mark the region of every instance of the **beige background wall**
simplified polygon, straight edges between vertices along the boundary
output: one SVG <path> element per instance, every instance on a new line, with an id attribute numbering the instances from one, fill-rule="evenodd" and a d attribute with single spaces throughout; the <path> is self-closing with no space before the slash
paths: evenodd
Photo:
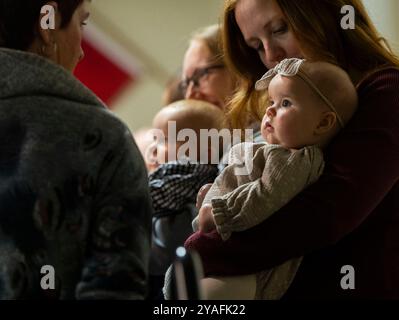
<path id="1" fill-rule="evenodd" d="M 139 81 L 123 93 L 115 102 L 113 106 L 115 111 L 129 126 L 133 130 L 150 124 L 155 113 L 160 107 L 161 95 L 168 76 L 173 74 L 180 66 L 190 33 L 200 27 L 218 22 L 224 0 L 95 0 L 93 7 L 93 13 L 91 21 L 100 25 L 107 25 L 119 34 L 121 39 L 129 44 L 130 51 L 137 55 L 141 62 L 142 74 Z M 363 0 L 380 32 L 391 41 L 395 49 L 399 49 L 399 0 Z M 139 58 L 144 55 L 146 59 Z M 109 21 L 104 24 L 104 19 Z"/>
<path id="2" fill-rule="evenodd" d="M 367 8 L 372 19 L 383 36 L 388 39 L 393 49 L 397 52 L 399 52 L 399 0 L 363 0 Z"/>
<path id="3" fill-rule="evenodd" d="M 129 126 L 133 130 L 151 124 L 154 114 L 159 110 L 162 93 L 168 77 L 176 72 L 180 67 L 190 34 L 196 29 L 209 24 L 217 23 L 223 0 L 96 0 L 93 4 L 93 15 L 89 20 L 102 26 L 104 17 L 112 23 L 113 27 L 123 35 L 129 42 L 131 46 L 136 46 L 138 55 L 147 54 L 150 61 L 142 61 L 142 73 L 138 82 L 126 90 L 113 105 L 114 110 Z"/>

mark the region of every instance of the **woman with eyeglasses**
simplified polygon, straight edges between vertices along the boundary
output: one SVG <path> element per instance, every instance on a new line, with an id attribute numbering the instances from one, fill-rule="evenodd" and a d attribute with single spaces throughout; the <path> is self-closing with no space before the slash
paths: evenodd
<path id="1" fill-rule="evenodd" d="M 182 74 L 181 89 L 186 99 L 204 100 L 213 104 L 224 110 L 236 87 L 237 83 L 235 79 L 226 67 L 222 53 L 220 33 L 220 27 L 217 25 L 212 25 L 197 31 L 192 37 L 184 57 Z"/>
<path id="2" fill-rule="evenodd" d="M 204 100 L 213 104 L 223 109 L 226 113 L 226 118 L 225 125 L 231 129 L 233 124 L 227 114 L 231 111 L 232 99 L 234 95 L 239 87 L 239 80 L 227 66 L 222 46 L 222 29 L 220 25 L 211 25 L 195 32 L 191 38 L 189 45 L 183 60 L 182 79 L 180 85 L 181 90 L 186 99 L 191 99 Z M 246 116 L 241 129 L 253 129 L 252 137 L 255 143 L 263 141 L 260 130 L 260 124 L 262 117 L 261 113 L 255 116 Z M 197 201 L 201 203 L 212 184 L 207 184 L 202 187 L 198 195 Z M 221 170 L 227 162 L 227 158 L 222 158 L 220 166 Z"/>

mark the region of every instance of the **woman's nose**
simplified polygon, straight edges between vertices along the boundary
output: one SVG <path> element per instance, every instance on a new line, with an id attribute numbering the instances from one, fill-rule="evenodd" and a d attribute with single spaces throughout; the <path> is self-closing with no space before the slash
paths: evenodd
<path id="1" fill-rule="evenodd" d="M 186 99 L 190 99 L 201 100 L 201 99 L 203 96 L 203 95 L 199 87 L 194 85 L 191 81 L 186 91 L 185 96 Z"/>
<path id="2" fill-rule="evenodd" d="M 286 57 L 285 51 L 278 45 L 270 41 L 266 43 L 264 43 L 264 49 L 265 47 L 264 54 L 264 60 L 267 67 L 270 68 L 274 67 L 281 61 Z"/>

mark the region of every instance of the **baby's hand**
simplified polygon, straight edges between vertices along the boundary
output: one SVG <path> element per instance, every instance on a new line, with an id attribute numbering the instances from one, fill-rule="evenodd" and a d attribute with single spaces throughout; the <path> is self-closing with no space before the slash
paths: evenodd
<path id="1" fill-rule="evenodd" d="M 207 184 L 203 186 L 202 186 L 197 195 L 197 199 L 196 206 L 199 210 L 201 208 L 203 201 L 205 197 L 212 185 L 213 184 Z"/>
<path id="2" fill-rule="evenodd" d="M 209 204 L 202 206 L 199 212 L 198 223 L 199 221 L 199 230 L 202 232 L 208 232 L 212 231 L 216 227 L 212 211 L 212 206 Z"/>

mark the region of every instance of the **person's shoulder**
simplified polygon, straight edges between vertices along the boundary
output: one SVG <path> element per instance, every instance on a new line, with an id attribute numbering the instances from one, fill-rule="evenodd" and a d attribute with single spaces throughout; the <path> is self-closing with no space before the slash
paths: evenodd
<path id="1" fill-rule="evenodd" d="M 361 80 L 357 86 L 357 90 L 360 96 L 365 95 L 370 92 L 378 91 L 382 90 L 386 91 L 393 90 L 397 91 L 399 88 L 399 67 L 395 67 L 386 67 L 377 69 L 373 71 L 368 74 Z"/>
<path id="2" fill-rule="evenodd" d="M 265 147 L 268 145 L 266 142 L 249 142 L 245 141 L 245 142 L 238 143 L 232 146 L 230 150 L 230 151 L 234 153 L 234 152 L 246 150 L 251 149 L 256 149 L 256 150 L 260 148 Z"/>
<path id="3" fill-rule="evenodd" d="M 266 143 L 262 144 L 257 144 L 258 146 L 257 150 L 254 150 L 254 159 L 259 159 L 257 158 L 261 157 L 265 159 L 269 159 L 269 161 L 276 162 L 274 161 L 280 162 L 280 161 L 284 163 L 290 159 L 293 155 L 295 150 L 294 149 L 290 149 L 278 144 L 271 144 Z"/>
<path id="4" fill-rule="evenodd" d="M 302 148 L 298 150 L 295 150 L 295 155 L 299 155 L 299 157 L 305 159 L 310 163 L 322 163 L 324 160 L 323 150 L 318 146 L 314 145 L 310 145 Z"/>
<path id="5" fill-rule="evenodd" d="M 80 128 L 82 134 L 87 134 L 91 132 L 99 132 L 103 139 L 103 142 L 109 144 L 107 145 L 121 146 L 134 141 L 134 139 L 130 129 L 125 122 L 105 107 L 106 106 L 95 105 L 83 105 L 77 110 L 75 109 L 76 113 L 75 116 L 78 115 L 82 118 L 79 120 L 81 124 L 76 126 Z"/>
<path id="6" fill-rule="evenodd" d="M 116 115 L 108 109 L 104 107 L 105 108 L 97 108 L 96 110 L 92 112 L 92 116 L 96 118 L 97 121 L 103 124 L 103 130 L 108 132 L 110 134 L 115 133 L 124 135 L 129 132 L 129 136 L 132 136 L 130 130 L 126 123 Z"/>
<path id="7" fill-rule="evenodd" d="M 297 159 L 306 159 L 311 160 L 316 158 L 319 159 L 323 159 L 323 153 L 322 149 L 315 145 L 311 145 L 307 146 L 297 149 L 293 149 L 287 148 L 277 144 L 267 144 L 262 148 L 265 155 L 265 157 L 270 156 L 274 158 L 287 158 L 287 161 L 297 161 Z"/>
<path id="8" fill-rule="evenodd" d="M 261 143 L 255 145 L 259 146 L 258 147 L 258 149 L 262 149 L 264 152 L 271 153 L 285 153 L 289 154 L 297 150 L 295 149 L 290 149 L 278 144 L 273 144 L 265 143 L 259 144 Z"/>

